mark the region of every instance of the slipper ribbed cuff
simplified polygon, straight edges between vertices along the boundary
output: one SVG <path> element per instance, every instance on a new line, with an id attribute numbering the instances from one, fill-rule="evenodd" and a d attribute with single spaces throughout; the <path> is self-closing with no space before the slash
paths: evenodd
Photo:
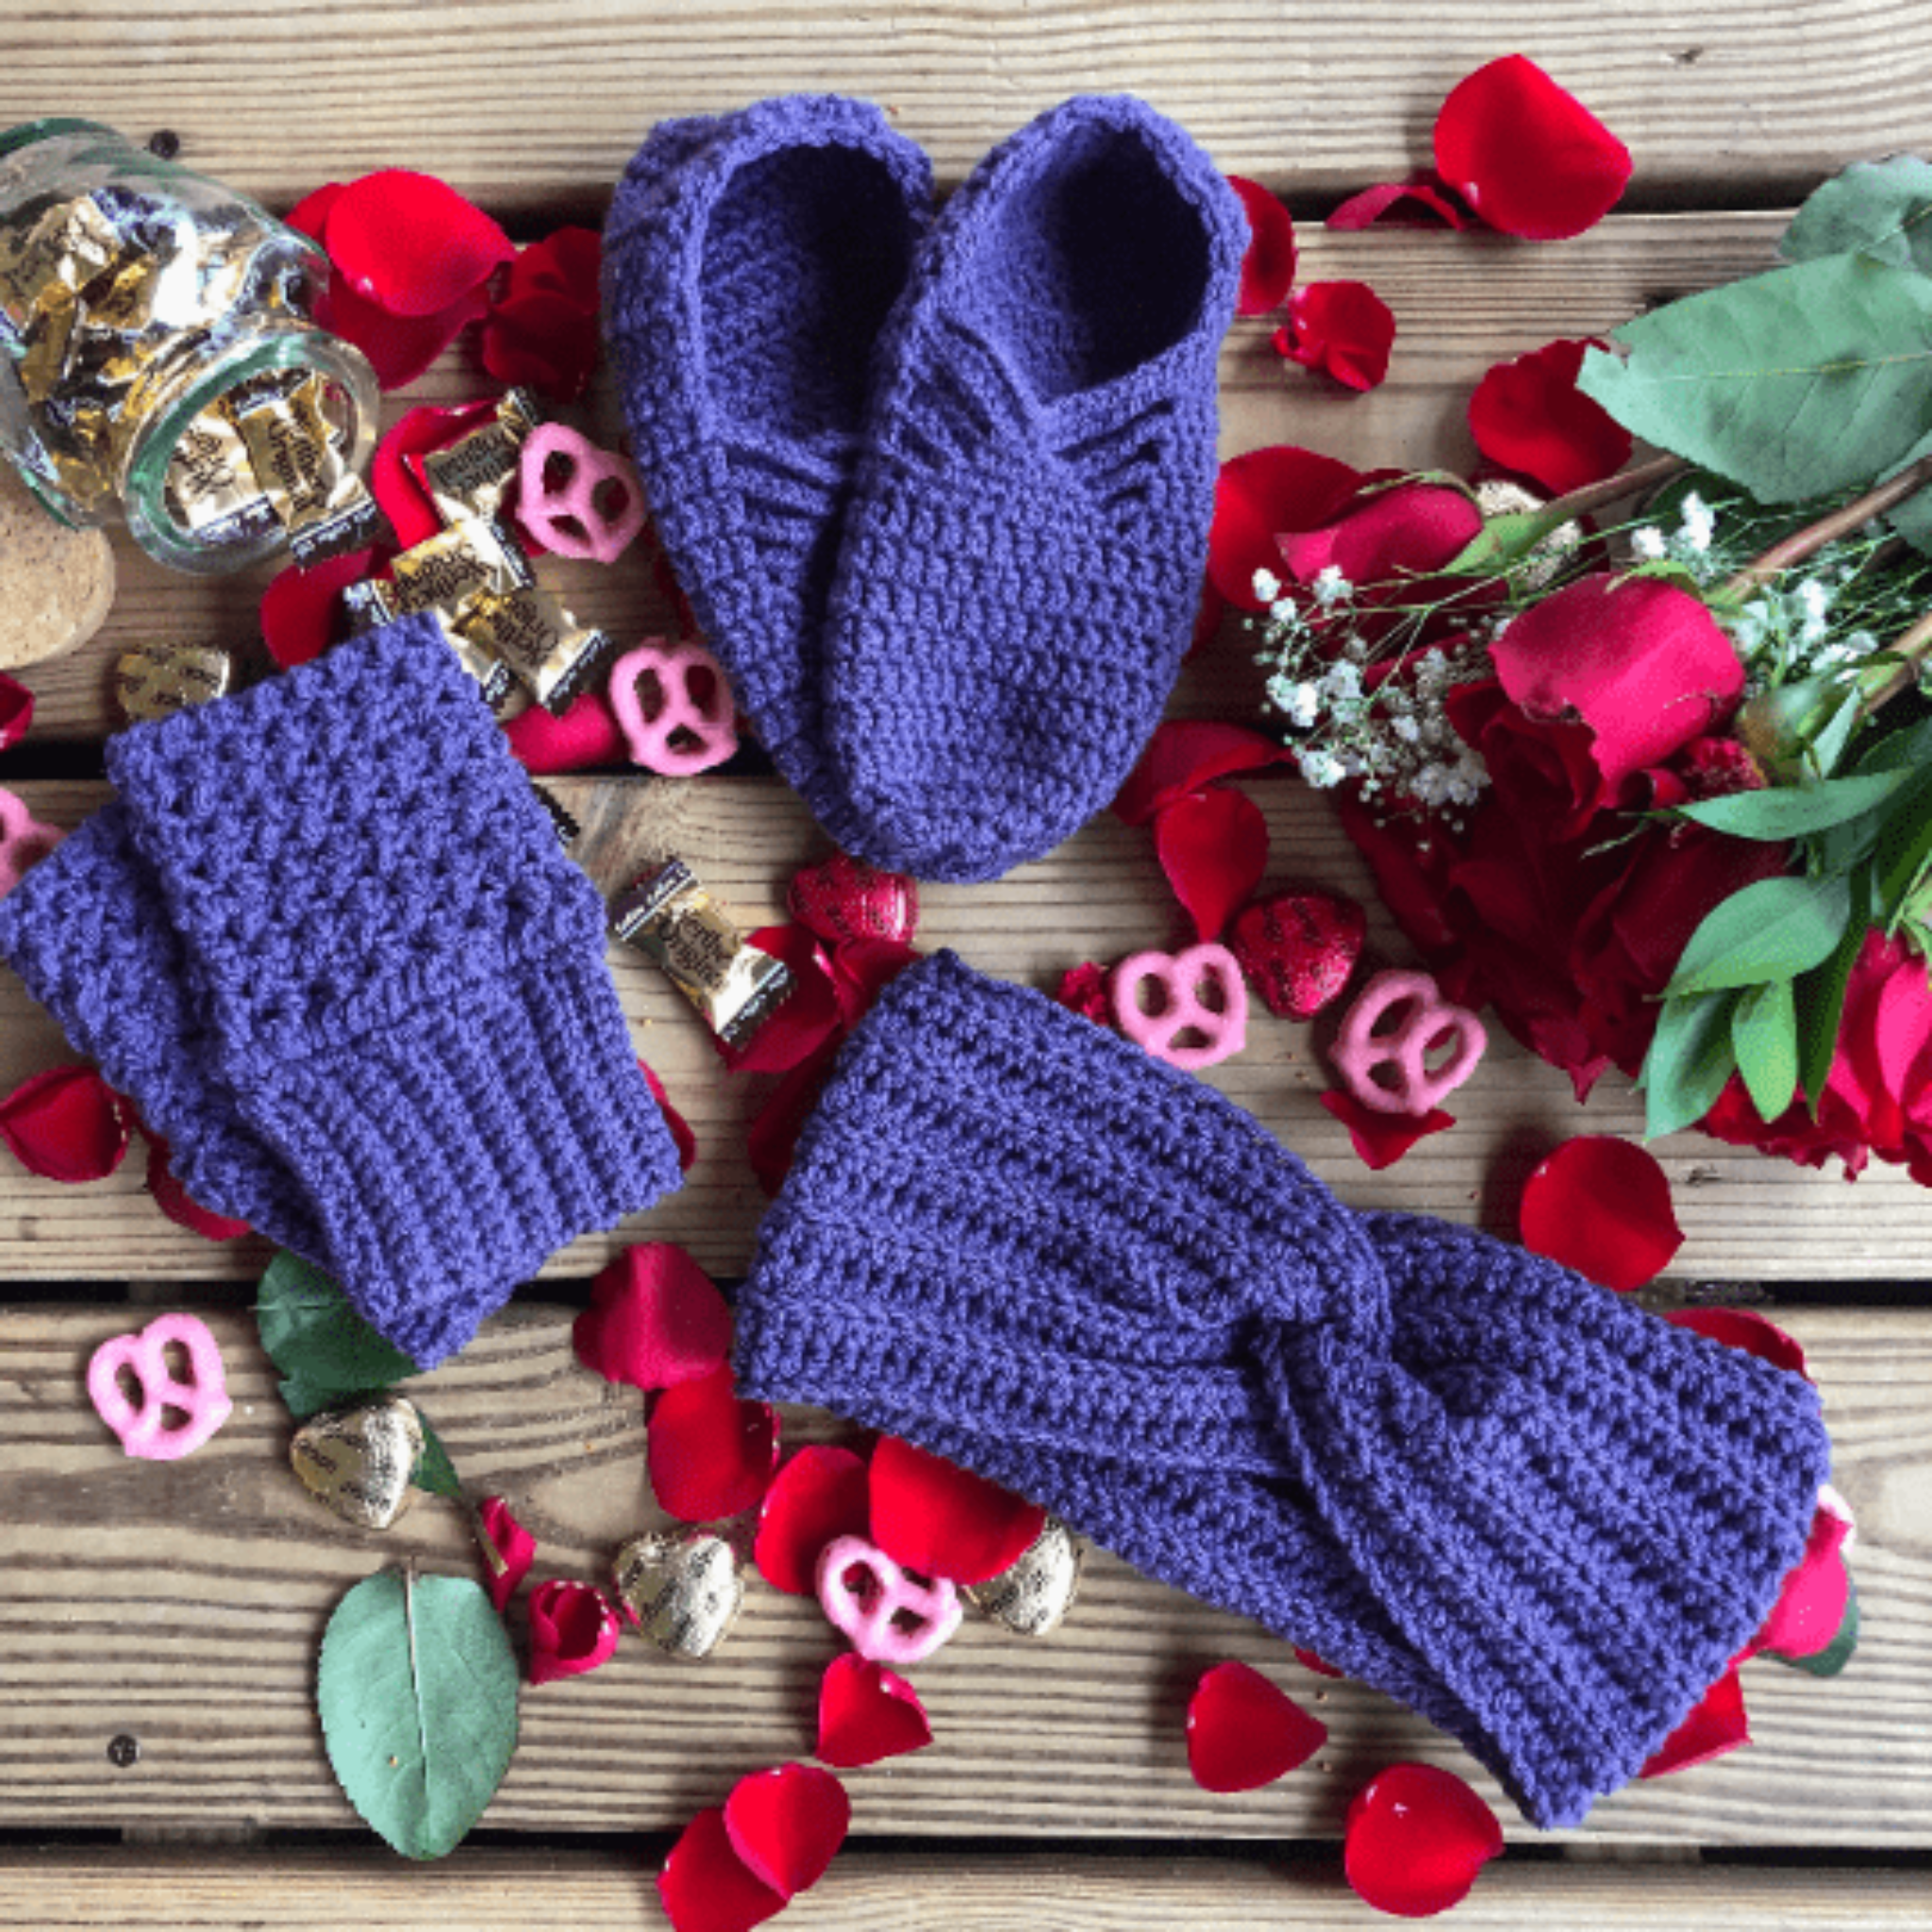
<path id="1" fill-rule="evenodd" d="M 746 1394 L 815 1403 L 895 1432 L 1033 1498 L 1158 1577 L 1258 1620 L 1418 1709 L 1464 1742 L 1540 1825 L 1568 1825 L 1641 1768 L 1762 1624 L 1803 1550 L 1830 1456 L 1815 1391 L 1800 1377 L 1669 1325 L 1544 1259 L 1474 1231 L 1418 1217 L 1361 1216 L 1343 1207 L 1282 1146 L 1220 1095 L 1030 991 L 988 981 L 944 953 L 901 974 L 845 1047 L 764 1229 L 737 1308 L 736 1368 Z"/>

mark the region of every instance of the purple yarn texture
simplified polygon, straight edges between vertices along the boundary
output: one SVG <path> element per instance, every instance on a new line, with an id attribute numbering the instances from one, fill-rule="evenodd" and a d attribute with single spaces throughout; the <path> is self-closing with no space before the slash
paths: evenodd
<path id="1" fill-rule="evenodd" d="M 990 879 L 1052 848 L 1112 798 L 1158 720 L 1186 649 L 1201 593 L 1216 471 L 1217 350 L 1231 319 L 1246 230 L 1237 198 L 1204 153 L 1174 125 L 1131 96 L 1075 96 L 996 147 L 932 222 L 924 159 L 866 103 L 802 95 L 653 130 L 620 184 L 605 233 L 604 319 L 641 475 L 668 553 L 706 635 L 778 766 L 841 845 L 874 863 L 945 881 Z"/>
<path id="2" fill-rule="evenodd" d="M 174 1149 L 183 1184 L 207 1207 L 248 1221 L 330 1274 L 371 1324 L 425 1368 L 458 1347 L 557 1247 L 646 1206 L 679 1184 L 675 1150 L 634 1055 L 604 958 L 604 913 L 596 890 L 560 853 L 551 823 L 475 688 L 428 620 L 411 617 L 244 692 L 125 733 L 108 745 L 108 768 L 121 796 L 0 903 L 0 952 Z"/>
<path id="3" fill-rule="evenodd" d="M 1674 1327 L 1543 1258 L 1474 1231 L 1419 1216 L 1356 1213 L 1224 1097 L 1031 991 L 990 981 L 943 952 L 900 975 L 844 1050 L 760 1238 L 738 1307 L 737 1371 L 746 1396 L 819 1404 L 916 1442 L 1040 1502 L 1150 1574 L 1250 1617 L 1411 1706 L 1470 1748 L 1538 1825 L 1566 1826 L 1635 1774 L 1761 1624 L 1804 1548 L 1830 1454 L 1815 1391 L 1801 1378 Z"/>

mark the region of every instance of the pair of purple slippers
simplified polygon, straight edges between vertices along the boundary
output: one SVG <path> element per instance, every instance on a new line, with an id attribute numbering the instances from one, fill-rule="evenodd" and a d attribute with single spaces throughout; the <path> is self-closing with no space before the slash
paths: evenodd
<path id="1" fill-rule="evenodd" d="M 1051 849 L 1111 798 L 1160 718 L 1198 608 L 1216 470 L 1216 361 L 1232 310 L 1247 230 L 1235 195 L 1191 139 L 1137 98 L 1083 95 L 1053 108 L 993 150 L 935 217 L 928 160 L 870 104 L 837 96 L 793 96 L 655 127 L 618 185 L 605 236 L 604 322 L 641 475 L 670 561 L 776 766 L 842 846 L 878 864 L 950 882 L 990 879 Z"/>

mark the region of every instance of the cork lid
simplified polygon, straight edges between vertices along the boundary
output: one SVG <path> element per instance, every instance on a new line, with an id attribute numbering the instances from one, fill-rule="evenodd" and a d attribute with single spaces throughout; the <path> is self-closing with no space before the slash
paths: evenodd
<path id="1" fill-rule="evenodd" d="M 112 553 L 107 535 L 99 529 L 70 529 L 58 523 L 38 502 L 5 458 L 0 457 L 0 670 L 10 670 L 61 654 L 84 643 L 98 630 L 112 605 L 116 577 Z"/>

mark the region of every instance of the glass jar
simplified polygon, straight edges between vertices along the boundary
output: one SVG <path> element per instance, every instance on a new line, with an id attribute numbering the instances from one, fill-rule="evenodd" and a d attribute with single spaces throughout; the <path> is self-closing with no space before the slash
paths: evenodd
<path id="1" fill-rule="evenodd" d="M 378 407 L 377 383 L 365 357 L 311 320 L 330 269 L 321 248 L 240 193 L 142 150 L 110 128 L 82 120 L 42 120 L 0 132 L 0 446 L 53 514 L 70 525 L 105 524 L 118 509 L 138 543 L 165 565 L 204 574 L 236 570 L 278 551 L 289 539 L 286 500 L 248 469 L 233 409 L 238 399 L 302 391 L 308 420 L 326 434 L 326 445 L 302 454 L 353 485 L 374 444 Z M 225 449 L 237 458 L 225 470 L 209 456 Z"/>

